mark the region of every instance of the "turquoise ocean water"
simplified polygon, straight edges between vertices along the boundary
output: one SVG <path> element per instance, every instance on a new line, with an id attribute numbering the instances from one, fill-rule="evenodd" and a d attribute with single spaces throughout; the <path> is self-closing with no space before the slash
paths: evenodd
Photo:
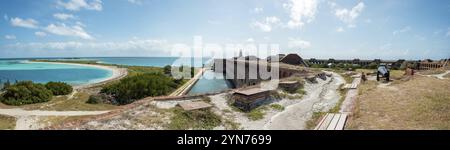
<path id="1" fill-rule="evenodd" d="M 96 82 L 112 75 L 112 71 L 97 68 L 65 64 L 38 63 L 27 61 L 30 59 L 0 59 L 0 82 L 4 82 L 8 80 L 12 82 L 24 80 L 30 80 L 35 82 L 44 83 L 51 81 L 57 81 L 66 82 L 73 85 L 78 85 Z M 204 64 L 208 64 L 210 59 L 207 58 L 201 59 L 167 57 L 102 57 L 100 58 L 78 58 L 74 59 L 58 58 L 43 58 L 46 59 L 52 59 L 69 61 L 72 60 L 76 61 L 81 60 L 89 60 L 98 61 L 99 63 L 135 66 L 149 66 L 162 67 L 168 65 L 176 66 L 185 65 L 191 65 L 196 67 L 200 67 Z M 231 87 L 227 81 L 223 79 L 216 79 L 218 78 L 209 79 L 209 78 L 216 77 L 220 78 L 221 74 L 214 73 L 210 71 L 208 71 L 203 75 L 208 78 L 204 78 L 200 79 L 188 94 L 197 94 L 221 91 Z"/>

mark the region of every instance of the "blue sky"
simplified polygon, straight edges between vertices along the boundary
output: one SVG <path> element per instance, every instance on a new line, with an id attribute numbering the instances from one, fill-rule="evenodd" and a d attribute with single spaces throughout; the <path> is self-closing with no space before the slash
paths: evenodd
<path id="1" fill-rule="evenodd" d="M 227 44 L 231 43 L 254 44 L 279 44 L 281 53 L 299 53 L 306 58 L 333 58 L 342 59 L 346 58 L 375 59 L 423 59 L 427 58 L 438 59 L 450 57 L 450 1 L 438 0 L 282 0 L 38 0 L 1 0 L 0 5 L 0 13 L 3 17 L 0 22 L 0 58 L 29 57 L 71 57 L 94 56 L 169 56 L 173 44 L 180 43 L 192 45 L 194 36 L 201 36 L 204 43 Z"/>

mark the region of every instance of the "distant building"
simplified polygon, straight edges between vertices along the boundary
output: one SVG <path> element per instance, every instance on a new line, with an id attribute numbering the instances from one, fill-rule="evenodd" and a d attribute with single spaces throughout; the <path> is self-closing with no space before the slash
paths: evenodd
<path id="1" fill-rule="evenodd" d="M 232 98 L 234 101 L 234 105 L 244 111 L 249 111 L 261 105 L 265 102 L 270 99 L 270 90 L 268 90 L 257 88 L 250 88 L 252 89 L 248 89 L 240 90 L 232 94 Z"/>

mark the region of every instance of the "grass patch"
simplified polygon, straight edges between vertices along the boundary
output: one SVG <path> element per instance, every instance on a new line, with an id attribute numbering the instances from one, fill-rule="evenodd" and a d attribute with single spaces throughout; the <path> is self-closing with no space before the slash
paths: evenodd
<path id="1" fill-rule="evenodd" d="M 127 68 L 129 73 L 128 75 L 130 76 L 134 76 L 139 74 L 152 73 L 159 73 L 163 74 L 163 68 L 158 67 L 142 66 L 127 66 L 124 68 Z"/>
<path id="2" fill-rule="evenodd" d="M 367 81 L 365 82 L 361 82 L 361 83 L 358 88 L 358 95 L 361 95 L 372 90 L 375 90 L 377 88 L 378 82 L 374 81 Z"/>
<path id="3" fill-rule="evenodd" d="M 54 97 L 50 102 L 37 104 L 33 104 L 25 106 L 22 108 L 29 110 L 35 110 L 37 109 L 42 110 L 63 111 L 93 111 L 106 110 L 110 110 L 118 108 L 118 106 L 116 106 L 108 104 L 89 104 L 85 102 L 89 99 L 90 94 L 83 92 L 78 92 L 70 99 L 69 100 L 67 96 L 62 96 Z"/>
<path id="4" fill-rule="evenodd" d="M 259 107 L 254 109 L 247 113 L 246 112 L 246 116 L 251 120 L 254 121 L 258 120 L 263 119 L 266 113 L 265 114 L 265 110 L 267 110 L 267 107 L 261 106 Z"/>
<path id="5" fill-rule="evenodd" d="M 450 77 L 450 73 L 449 73 L 446 75 L 442 77 L 449 79 Z"/>
<path id="6" fill-rule="evenodd" d="M 404 75 L 405 72 L 402 70 L 390 70 L 390 75 L 392 79 L 401 79 Z"/>
<path id="7" fill-rule="evenodd" d="M 234 130 L 238 130 L 240 128 L 240 124 L 228 119 L 225 119 L 223 123 L 226 129 Z"/>
<path id="8" fill-rule="evenodd" d="M 283 111 L 285 108 L 285 107 L 279 104 L 271 104 L 270 107 L 275 110 L 279 111 Z"/>
<path id="9" fill-rule="evenodd" d="M 420 71 L 420 74 L 427 75 L 441 74 L 446 72 L 446 70 L 440 69 L 430 69 L 432 70 L 428 70 Z"/>
<path id="10" fill-rule="evenodd" d="M 214 113 L 209 109 L 204 109 L 188 111 L 184 111 L 184 110 L 178 107 L 172 109 L 173 115 L 170 122 L 167 126 L 168 129 L 175 130 L 185 130 L 189 129 L 210 130 L 222 124 L 222 118 Z"/>
<path id="11" fill-rule="evenodd" d="M 325 112 L 313 112 L 313 114 L 311 118 L 311 119 L 306 122 L 306 129 L 314 129 L 319 122 L 322 117 L 327 113 Z"/>
<path id="12" fill-rule="evenodd" d="M 338 113 L 340 111 L 342 104 L 346 97 L 348 90 L 349 89 L 342 89 L 342 86 L 344 86 L 344 84 L 341 84 L 338 89 L 339 92 L 341 96 L 338 102 L 333 108 L 329 110 L 329 113 Z"/>
<path id="13" fill-rule="evenodd" d="M 11 130 L 15 128 L 16 120 L 16 118 L 11 116 L 1 115 L 0 116 L 0 130 Z"/>
<path id="14" fill-rule="evenodd" d="M 450 129 L 450 94 L 447 89 L 450 89 L 450 80 L 443 80 L 432 78 L 417 76 L 413 79 L 393 85 L 389 85 L 385 87 L 378 87 L 376 83 L 367 82 L 361 85 L 358 97 L 356 103 L 355 111 L 353 116 L 349 118 L 347 129 L 386 129 L 395 130 L 426 129 Z"/>

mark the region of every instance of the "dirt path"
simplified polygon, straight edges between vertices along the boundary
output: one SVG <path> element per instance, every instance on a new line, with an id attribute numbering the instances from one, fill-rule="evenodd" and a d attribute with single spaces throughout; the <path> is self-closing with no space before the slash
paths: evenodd
<path id="1" fill-rule="evenodd" d="M 450 73 L 450 70 L 447 70 L 446 72 L 439 74 L 427 75 L 423 75 L 421 76 L 431 77 L 435 77 L 439 79 L 445 79 L 447 78 L 443 77 Z"/>
<path id="2" fill-rule="evenodd" d="M 305 88 L 307 94 L 300 102 L 286 107 L 285 111 L 283 111 L 271 117 L 269 122 L 265 124 L 263 129 L 276 130 L 300 130 L 306 128 L 305 124 L 312 116 L 313 112 L 320 111 L 324 111 L 332 108 L 339 100 L 340 96 L 337 90 L 341 84 L 345 83 L 345 80 L 339 75 L 335 73 L 332 73 L 333 75 L 332 79 L 316 84 L 307 84 Z"/>
<path id="3" fill-rule="evenodd" d="M 77 116 L 96 115 L 103 114 L 108 112 L 110 111 L 51 111 L 31 110 L 29 111 L 21 109 L 16 108 L 14 109 L 0 109 L 0 114 L 5 115 L 12 116 L 17 118 L 15 130 L 20 130 L 37 129 L 41 128 L 41 126 L 38 122 L 40 118 L 40 117 L 53 116 Z"/>
<path id="4" fill-rule="evenodd" d="M 349 89 L 347 92 L 346 96 L 343 102 L 340 110 L 338 111 L 341 113 L 346 113 L 348 114 L 352 112 L 354 106 L 355 100 L 356 102 L 356 97 L 358 94 L 358 89 Z M 360 82 L 361 82 L 361 78 L 354 78 L 352 82 L 352 84 L 355 84 L 359 86 Z"/>

